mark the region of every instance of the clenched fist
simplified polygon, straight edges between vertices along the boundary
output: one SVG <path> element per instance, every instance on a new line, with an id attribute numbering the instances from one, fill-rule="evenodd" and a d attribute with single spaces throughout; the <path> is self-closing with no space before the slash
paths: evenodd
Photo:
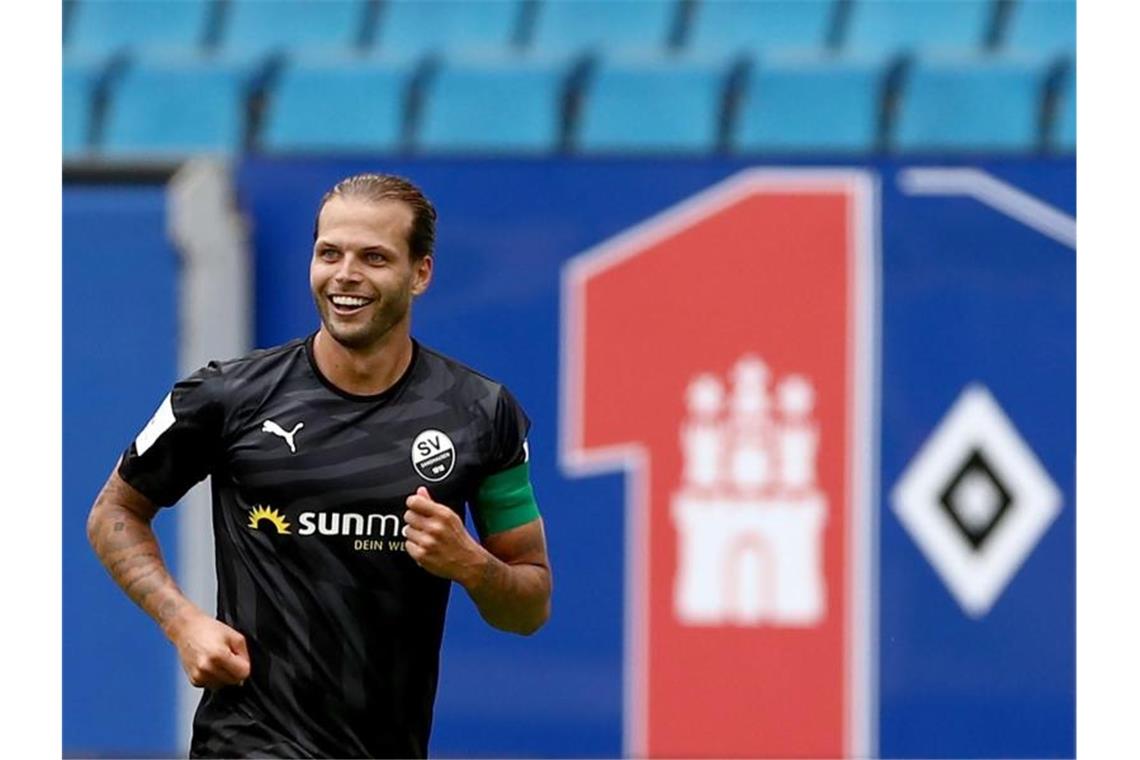
<path id="1" fill-rule="evenodd" d="M 477 578 L 486 559 L 486 552 L 469 534 L 458 514 L 445 505 L 433 501 L 427 488 L 420 486 L 415 493 L 406 499 L 407 511 L 403 514 L 406 525 L 404 532 L 406 552 L 424 569 L 438 576 L 458 581 L 466 587 Z"/>
<path id="2" fill-rule="evenodd" d="M 172 631 L 171 638 L 176 647 L 184 670 L 193 686 L 211 688 L 243 684 L 250 673 L 250 660 L 244 636 L 229 626 L 205 614 L 199 612 Z"/>

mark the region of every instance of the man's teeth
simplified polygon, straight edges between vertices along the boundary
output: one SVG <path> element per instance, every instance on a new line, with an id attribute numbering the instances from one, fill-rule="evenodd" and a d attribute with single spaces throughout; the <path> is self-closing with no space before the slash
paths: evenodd
<path id="1" fill-rule="evenodd" d="M 334 305 L 345 307 L 358 307 L 366 305 L 369 301 L 369 299 L 359 297 L 345 296 L 332 296 L 331 299 Z"/>

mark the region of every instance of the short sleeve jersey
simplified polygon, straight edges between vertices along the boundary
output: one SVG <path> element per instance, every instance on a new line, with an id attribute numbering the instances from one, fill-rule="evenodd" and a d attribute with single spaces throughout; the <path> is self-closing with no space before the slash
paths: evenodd
<path id="1" fill-rule="evenodd" d="M 425 757 L 430 730 L 449 581 L 425 572 L 405 553 L 403 532 L 406 497 L 425 485 L 433 498 L 464 516 L 468 508 L 481 535 L 528 523 L 538 515 L 529 481 L 527 416 L 504 386 L 414 341 L 409 369 L 390 389 L 376 396 L 357 396 L 338 389 L 321 375 L 312 356 L 312 336 L 231 361 L 210 364 L 175 386 L 152 419 L 126 451 L 119 468 L 120 477 L 161 506 L 171 505 L 204 476 L 211 476 L 219 619 L 246 636 L 252 671 L 244 685 L 205 691 L 194 720 L 190 756 L 246 756 Z"/>

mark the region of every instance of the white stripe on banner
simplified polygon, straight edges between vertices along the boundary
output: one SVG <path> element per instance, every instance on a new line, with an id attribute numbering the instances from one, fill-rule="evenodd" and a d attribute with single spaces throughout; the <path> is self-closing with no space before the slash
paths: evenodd
<path id="1" fill-rule="evenodd" d="M 968 196 L 1075 250 L 1076 244 L 1076 222 L 1074 218 L 1016 187 L 998 179 L 983 171 L 971 168 L 913 168 L 900 171 L 898 181 L 903 192 L 912 195 Z"/>

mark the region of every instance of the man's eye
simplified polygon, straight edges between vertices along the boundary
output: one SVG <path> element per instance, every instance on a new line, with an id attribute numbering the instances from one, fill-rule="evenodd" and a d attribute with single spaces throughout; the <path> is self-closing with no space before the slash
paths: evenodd
<path id="1" fill-rule="evenodd" d="M 333 249 L 323 249 L 320 253 L 321 258 L 327 259 L 331 259 L 337 257 L 337 251 Z"/>
<path id="2" fill-rule="evenodd" d="M 367 258 L 370 264 L 381 264 L 385 263 L 386 259 L 381 253 L 368 253 Z"/>

